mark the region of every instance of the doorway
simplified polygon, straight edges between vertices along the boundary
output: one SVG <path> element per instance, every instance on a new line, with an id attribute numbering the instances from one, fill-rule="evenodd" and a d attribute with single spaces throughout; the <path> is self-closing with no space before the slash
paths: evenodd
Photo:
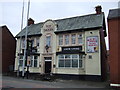
<path id="1" fill-rule="evenodd" d="M 51 65 L 52 57 L 45 57 L 45 73 L 51 73 Z"/>

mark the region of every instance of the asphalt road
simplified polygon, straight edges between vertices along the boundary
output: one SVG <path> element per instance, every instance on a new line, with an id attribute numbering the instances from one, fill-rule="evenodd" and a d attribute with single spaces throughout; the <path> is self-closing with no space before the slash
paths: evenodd
<path id="1" fill-rule="evenodd" d="M 106 88 L 109 88 L 105 86 L 108 84 L 105 82 L 99 82 L 85 81 L 70 80 L 57 80 L 52 82 L 46 81 L 40 81 L 27 79 L 17 78 L 5 76 L 2 77 L 2 82 L 1 81 L 0 83 L 2 83 L 2 86 L 0 86 L 0 87 L 5 88 L 105 88 L 105 89 L 105 90 L 113 90 L 111 89 L 106 89 Z"/>

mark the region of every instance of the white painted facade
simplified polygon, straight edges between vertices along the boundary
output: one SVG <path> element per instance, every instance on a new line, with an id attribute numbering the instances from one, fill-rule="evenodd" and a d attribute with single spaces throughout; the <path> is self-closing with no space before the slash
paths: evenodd
<path id="1" fill-rule="evenodd" d="M 42 28 L 41 29 L 41 36 L 36 36 L 30 37 L 34 39 L 34 46 L 36 46 L 37 38 L 39 38 L 39 46 L 37 46 L 37 53 L 39 53 L 39 55 L 37 55 L 37 66 L 35 67 L 30 67 L 29 69 L 30 73 L 41 73 L 41 74 L 45 73 L 45 65 L 47 61 L 51 61 L 51 73 L 56 74 L 64 74 L 81 75 L 101 75 L 101 56 L 100 39 L 99 30 L 92 30 L 81 32 L 78 31 L 69 33 L 69 32 L 65 33 L 62 33 L 56 34 L 53 32 L 57 30 L 57 25 L 54 21 L 50 20 L 47 20 L 44 24 Z M 71 47 L 74 46 L 82 46 L 82 50 L 81 51 L 85 53 L 83 54 L 82 55 L 82 65 L 81 67 L 77 66 L 71 67 L 59 67 L 59 54 L 56 54 L 56 52 L 60 52 L 62 51 L 62 47 Z M 87 37 L 91 37 L 90 36 L 96 37 L 97 35 L 98 39 L 98 51 L 93 53 L 88 53 L 87 50 Z M 18 61 L 19 56 L 18 56 L 20 45 L 20 40 L 18 37 L 17 41 L 15 65 L 15 70 L 18 70 L 18 65 L 19 59 Z M 46 37 L 50 37 L 49 36 L 51 37 L 50 44 L 48 51 L 48 53 L 46 49 L 45 50 L 46 42 Z M 63 34 L 63 45 L 59 45 L 59 35 Z M 78 44 L 78 40 L 77 37 L 80 33 L 82 36 L 82 44 Z M 67 35 L 69 34 L 69 44 L 67 45 L 65 45 L 65 35 Z M 71 58 L 73 54 L 78 56 L 77 58 L 80 58 L 81 53 L 71 54 L 71 53 L 69 54 L 62 54 L 64 57 L 65 59 L 65 55 L 70 55 Z M 71 38 L 74 33 L 76 35 L 75 42 L 77 43 L 73 44 L 71 42 Z M 20 71 L 22 71 L 22 67 L 20 67 Z M 51 60 L 47 60 L 51 58 Z M 46 61 L 45 59 L 46 57 Z M 79 60 L 78 62 L 80 62 Z"/>

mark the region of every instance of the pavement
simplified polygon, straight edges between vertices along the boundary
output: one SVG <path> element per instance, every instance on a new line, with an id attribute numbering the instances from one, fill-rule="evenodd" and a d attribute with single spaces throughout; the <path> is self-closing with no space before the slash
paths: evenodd
<path id="1" fill-rule="evenodd" d="M 2 78 L 2 82 L 0 80 L 0 83 L 2 83 L 2 87 L 1 85 L 0 87 L 3 88 L 92 88 L 101 89 L 110 90 L 114 90 L 113 88 L 109 87 L 109 86 L 108 82 L 96 82 L 90 81 L 74 80 L 65 80 L 57 79 L 54 81 L 49 82 L 51 81 L 43 81 L 28 79 L 24 79 L 15 77 L 3 76 Z"/>

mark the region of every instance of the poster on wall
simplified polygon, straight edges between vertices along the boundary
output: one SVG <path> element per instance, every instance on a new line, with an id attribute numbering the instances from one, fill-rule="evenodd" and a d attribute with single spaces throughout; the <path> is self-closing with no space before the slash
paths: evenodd
<path id="1" fill-rule="evenodd" d="M 87 37 L 87 52 L 89 53 L 93 53 L 98 52 L 98 44 L 99 46 L 98 41 L 98 36 L 91 36 Z"/>

